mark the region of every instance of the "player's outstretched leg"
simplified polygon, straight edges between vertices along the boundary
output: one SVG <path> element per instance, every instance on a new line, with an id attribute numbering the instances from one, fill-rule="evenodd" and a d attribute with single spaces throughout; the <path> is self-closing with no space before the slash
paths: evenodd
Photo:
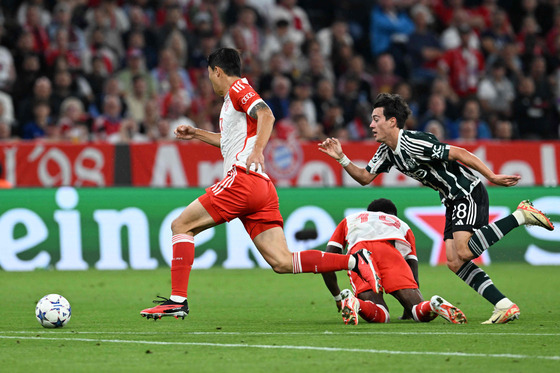
<path id="1" fill-rule="evenodd" d="M 546 215 L 542 212 L 534 207 L 532 203 L 528 200 L 523 200 L 518 206 L 516 210 L 521 212 L 525 220 L 523 224 L 533 226 L 539 226 L 544 228 L 550 231 L 554 230 L 554 225 Z"/>
<path id="2" fill-rule="evenodd" d="M 520 314 L 520 310 L 516 304 L 512 304 L 509 308 L 501 308 L 495 307 L 493 314 L 489 319 L 481 324 L 497 324 L 506 323 L 514 320 L 519 318 Z"/>
<path id="3" fill-rule="evenodd" d="M 463 324 L 468 322 L 463 312 L 458 308 L 454 306 L 438 295 L 434 295 L 430 300 L 430 304 L 433 312 L 434 312 L 448 321 L 455 324 Z"/>
<path id="4" fill-rule="evenodd" d="M 351 255 L 356 259 L 356 265 L 352 270 L 358 274 L 362 279 L 370 284 L 371 288 L 374 292 L 380 294 L 383 290 L 380 278 L 376 272 L 373 265 L 370 252 L 365 249 L 362 249 Z"/>
<path id="5" fill-rule="evenodd" d="M 189 312 L 188 303 L 186 299 L 181 303 L 176 302 L 166 298 L 159 296 L 157 297 L 162 299 L 160 300 L 154 300 L 153 303 L 161 303 L 154 307 L 142 310 L 140 313 L 142 317 L 147 317 L 147 319 L 154 318 L 154 320 L 160 319 L 164 316 L 173 316 L 176 318 L 182 317 L 182 320 Z"/>

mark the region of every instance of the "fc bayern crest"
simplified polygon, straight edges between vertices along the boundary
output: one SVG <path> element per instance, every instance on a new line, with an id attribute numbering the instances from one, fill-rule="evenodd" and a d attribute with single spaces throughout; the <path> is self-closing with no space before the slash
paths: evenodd
<path id="1" fill-rule="evenodd" d="M 267 168 L 266 170 L 275 180 L 285 180 L 293 178 L 301 168 L 303 161 L 303 151 L 298 140 L 292 140 L 272 139 L 268 144 L 265 151 L 266 164 Z"/>

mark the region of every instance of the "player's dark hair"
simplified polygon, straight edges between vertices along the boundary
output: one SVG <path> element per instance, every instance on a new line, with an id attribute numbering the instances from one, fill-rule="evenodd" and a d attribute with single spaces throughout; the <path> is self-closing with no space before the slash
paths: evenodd
<path id="1" fill-rule="evenodd" d="M 230 48 L 219 48 L 212 52 L 208 57 L 207 61 L 209 66 L 212 70 L 216 67 L 220 67 L 226 75 L 231 76 L 241 76 L 241 60 L 239 52 L 237 50 Z"/>
<path id="2" fill-rule="evenodd" d="M 397 209 L 393 202 L 391 200 L 383 198 L 382 198 L 374 200 L 370 203 L 367 209 L 367 211 L 374 212 L 381 212 L 392 215 L 397 216 Z"/>
<path id="3" fill-rule="evenodd" d="M 397 121 L 398 128 L 404 128 L 406 121 L 411 114 L 411 110 L 405 100 L 398 94 L 381 93 L 377 95 L 374 103 L 373 108 L 383 108 L 384 115 L 386 119 L 391 119 L 389 118 L 395 117 Z"/>

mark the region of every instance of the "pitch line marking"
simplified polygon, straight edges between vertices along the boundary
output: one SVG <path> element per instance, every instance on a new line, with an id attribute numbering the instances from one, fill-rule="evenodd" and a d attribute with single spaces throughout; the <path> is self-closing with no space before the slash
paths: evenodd
<path id="1" fill-rule="evenodd" d="M 372 331 L 366 331 L 362 332 L 358 331 L 338 332 L 325 331 L 323 332 L 198 332 L 194 331 L 192 332 L 181 332 L 176 335 L 209 335 L 218 336 L 222 335 L 226 336 L 235 335 L 248 336 L 252 335 L 259 336 L 264 336 L 268 335 L 272 336 L 279 335 L 335 335 L 339 336 L 350 335 L 455 335 L 459 336 L 463 335 L 500 336 L 548 336 L 555 337 L 560 336 L 560 333 L 528 333 L 506 332 L 487 333 L 481 332 L 394 332 Z M 136 332 L 100 331 L 84 331 L 38 330 L 36 331 L 0 331 L 0 334 L 71 334 L 75 335 L 84 334 L 98 334 L 121 335 L 169 335 L 169 332 L 144 332 L 140 331 Z"/>
<path id="2" fill-rule="evenodd" d="M 409 351 L 387 350 L 349 348 L 285 345 L 261 345 L 239 344 L 196 342 L 175 342 L 153 341 L 131 340 L 96 339 L 86 338 L 66 338 L 34 337 L 0 336 L 0 339 L 11 339 L 69 341 L 92 342 L 135 344 L 160 345 L 200 346 L 232 348 L 280 349 L 283 350 L 306 350 L 319 351 L 342 352 L 350 352 L 397 355 L 419 355 L 442 356 L 467 357 L 488 358 L 529 359 L 552 360 L 560 360 L 560 356 L 535 356 L 516 354 L 491 354 L 473 353 L 451 352 L 419 351 Z"/>

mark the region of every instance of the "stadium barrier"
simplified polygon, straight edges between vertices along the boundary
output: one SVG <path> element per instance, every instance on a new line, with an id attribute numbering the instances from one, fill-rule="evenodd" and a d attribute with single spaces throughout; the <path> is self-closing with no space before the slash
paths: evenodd
<path id="1" fill-rule="evenodd" d="M 169 265 L 171 258 L 171 222 L 188 203 L 205 191 L 200 188 L 87 188 L 61 187 L 57 188 L 16 188 L 0 192 L 0 269 L 7 271 L 26 271 L 41 268 L 51 268 L 59 270 L 84 270 L 91 268 L 106 270 L 119 270 L 129 268 L 143 270 Z M 382 197 L 392 199 L 398 207 L 400 216 L 407 221 L 415 233 L 420 262 L 428 262 L 434 265 L 445 263 L 442 238 L 444 211 L 435 192 L 426 188 L 278 188 L 288 246 L 293 251 L 324 247 L 338 223 L 345 215 L 365 208 L 371 200 Z M 251 242 L 241 223 L 237 219 L 229 223 L 209 229 L 196 236 L 196 256 L 194 267 L 202 269 L 217 266 L 228 268 L 269 267 Z M 534 265 L 560 265 L 560 229 L 550 232 L 540 228 L 521 227 L 513 231 L 477 260 L 483 264 L 501 261 L 527 262 Z M 560 188 L 534 187 L 517 187 L 511 188 L 489 187 L 491 220 L 498 219 L 510 213 L 522 199 L 530 198 L 537 207 L 549 213 L 556 226 L 560 226 Z M 308 240 L 297 240 L 296 233 L 305 229 L 316 229 L 317 235 Z"/>
<path id="2" fill-rule="evenodd" d="M 222 159 L 219 149 L 197 141 L 189 142 L 170 141 L 172 142 L 115 145 L 104 143 L 76 144 L 65 143 L 31 142 L 0 143 L 0 163 L 4 166 L 5 178 L 17 187 L 55 187 L 62 186 L 89 187 L 126 186 L 177 187 L 206 187 L 222 179 Z M 337 162 L 319 151 L 316 143 L 272 139 L 265 150 L 266 170 L 277 186 L 306 187 L 335 186 L 360 187 L 343 170 Z M 460 144 L 485 161 L 496 173 L 517 174 L 523 176 L 519 185 L 532 186 L 558 186 L 560 171 L 560 141 L 517 141 L 513 142 L 483 142 Z M 358 165 L 365 166 L 379 145 L 371 141 L 344 143 L 345 154 Z M 396 186 L 408 187 L 420 185 L 416 181 L 392 169 L 388 174 L 380 175 L 373 183 L 377 186 Z"/>

